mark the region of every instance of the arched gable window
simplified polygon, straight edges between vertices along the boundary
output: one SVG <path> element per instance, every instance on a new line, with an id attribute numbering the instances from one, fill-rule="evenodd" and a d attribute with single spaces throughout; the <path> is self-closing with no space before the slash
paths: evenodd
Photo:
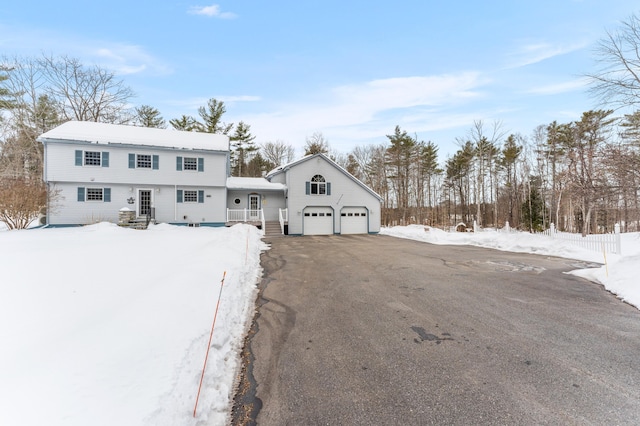
<path id="1" fill-rule="evenodd" d="M 326 182 L 325 178 L 321 175 L 314 175 L 311 180 L 306 182 L 306 195 L 331 195 L 331 183 Z"/>

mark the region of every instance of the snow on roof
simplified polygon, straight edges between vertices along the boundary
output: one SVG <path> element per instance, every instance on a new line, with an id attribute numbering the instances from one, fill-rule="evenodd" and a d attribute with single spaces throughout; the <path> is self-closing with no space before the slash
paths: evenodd
<path id="1" fill-rule="evenodd" d="M 101 144 L 116 144 L 139 145 L 171 148 L 201 150 L 229 151 L 229 139 L 226 135 L 216 134 L 141 127 L 82 121 L 69 121 L 41 135 L 37 140 L 46 142 L 65 141 L 77 141 Z"/>
<path id="2" fill-rule="evenodd" d="M 227 189 L 238 190 L 279 190 L 281 191 L 286 189 L 286 185 L 279 183 L 272 183 L 267 180 L 263 178 L 239 177 L 227 177 Z"/>

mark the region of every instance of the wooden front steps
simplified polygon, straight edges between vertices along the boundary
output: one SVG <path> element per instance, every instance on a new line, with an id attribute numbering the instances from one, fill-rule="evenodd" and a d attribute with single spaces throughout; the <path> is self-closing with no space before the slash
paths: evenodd
<path id="1" fill-rule="evenodd" d="M 266 221 L 265 224 L 264 236 L 271 236 L 269 237 L 278 236 L 282 236 L 281 228 L 280 227 L 280 223 L 277 221 Z"/>

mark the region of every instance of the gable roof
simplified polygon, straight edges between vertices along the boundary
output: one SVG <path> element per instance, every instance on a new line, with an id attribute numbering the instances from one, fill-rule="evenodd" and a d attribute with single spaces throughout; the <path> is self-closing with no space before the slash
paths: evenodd
<path id="1" fill-rule="evenodd" d="M 278 167 L 267 174 L 265 179 L 270 179 L 274 176 L 285 172 L 294 167 L 318 157 L 322 158 L 324 160 L 353 181 L 364 189 L 382 202 L 383 201 L 382 197 L 334 161 L 322 153 L 316 153 L 318 154 L 309 155 L 295 161 Z"/>
<path id="2" fill-rule="evenodd" d="M 227 135 L 196 132 L 191 132 L 166 129 L 151 128 L 94 122 L 78 121 L 69 121 L 39 136 L 37 140 L 44 143 L 73 141 L 89 143 L 106 144 L 138 145 L 179 149 L 224 151 L 229 151 L 229 139 Z"/>

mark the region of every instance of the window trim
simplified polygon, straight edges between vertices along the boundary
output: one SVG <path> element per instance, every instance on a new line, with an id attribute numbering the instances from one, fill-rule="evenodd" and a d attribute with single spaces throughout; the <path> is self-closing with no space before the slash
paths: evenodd
<path id="1" fill-rule="evenodd" d="M 109 167 L 109 151 L 85 150 L 75 150 L 75 165 L 83 167 Z M 86 155 L 90 153 L 98 156 L 91 159 L 89 159 L 95 163 L 93 164 L 88 164 L 87 161 L 88 159 Z"/>
<path id="2" fill-rule="evenodd" d="M 183 203 L 197 203 L 198 199 L 198 191 L 196 190 L 183 190 Z"/>
<path id="3" fill-rule="evenodd" d="M 176 156 L 176 171 L 199 172 L 204 172 L 204 163 L 205 157 L 196 157 L 188 156 L 190 157 L 181 156 Z M 190 165 L 188 169 L 186 167 L 186 161 L 188 158 Z M 192 159 L 196 164 L 191 164 Z"/>
<path id="4" fill-rule="evenodd" d="M 111 202 L 111 187 L 77 187 L 77 202 L 102 203 Z M 93 198 L 89 200 L 89 191 L 100 191 L 100 199 Z M 92 196 L 95 197 L 95 195 Z"/>
<path id="5" fill-rule="evenodd" d="M 152 155 L 150 154 L 136 154 L 136 169 L 140 168 L 143 169 L 151 169 L 153 164 Z"/>
<path id="6" fill-rule="evenodd" d="M 131 169 L 154 170 L 159 170 L 159 155 L 155 154 L 128 153 L 128 168 Z M 149 167 L 143 167 L 139 166 L 140 162 L 140 156 L 146 156 L 150 157 L 149 160 Z"/>
<path id="7" fill-rule="evenodd" d="M 317 174 L 312 177 L 310 181 L 305 182 L 305 194 L 315 196 L 327 196 L 331 195 L 331 183 L 327 181 L 323 175 Z"/>
<path id="8" fill-rule="evenodd" d="M 87 150 L 83 151 L 83 165 L 86 166 L 96 166 L 101 167 L 102 165 L 102 152 L 98 151 L 85 151 Z M 90 160 L 93 163 L 89 163 Z"/>
<path id="9" fill-rule="evenodd" d="M 184 203 L 193 204 L 200 204 L 204 203 L 205 194 L 205 190 L 194 190 L 176 189 L 176 203 L 180 204 Z M 186 192 L 196 192 L 196 201 L 186 201 Z"/>
<path id="10" fill-rule="evenodd" d="M 87 187 L 85 191 L 85 202 L 104 202 L 104 188 Z"/>
<path id="11" fill-rule="evenodd" d="M 197 157 L 183 157 L 183 171 L 197 171 L 198 169 L 198 161 Z"/>

